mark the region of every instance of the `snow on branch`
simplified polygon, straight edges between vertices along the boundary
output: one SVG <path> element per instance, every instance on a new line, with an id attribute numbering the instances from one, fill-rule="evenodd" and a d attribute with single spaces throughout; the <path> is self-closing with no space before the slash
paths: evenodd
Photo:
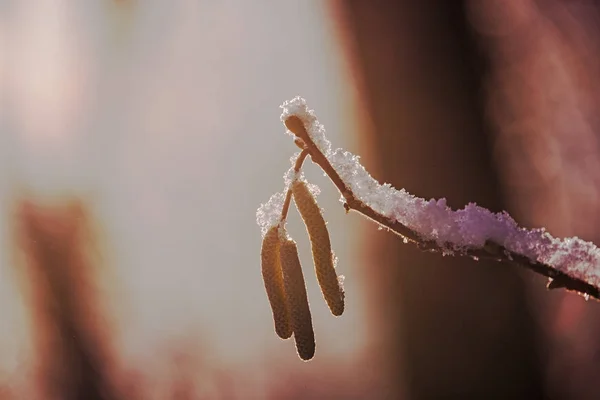
<path id="1" fill-rule="evenodd" d="M 347 212 L 356 211 L 402 237 L 405 243 L 412 242 L 422 250 L 450 255 L 469 256 L 476 260 L 489 259 L 517 264 L 549 278 L 548 289 L 562 288 L 577 292 L 587 298 L 600 299 L 600 249 L 593 244 L 575 237 L 562 239 L 555 238 L 542 228 L 528 230 L 519 226 L 506 212 L 494 213 L 473 203 L 457 211 L 448 208 L 445 199 L 427 200 L 412 195 L 403 189 L 397 190 L 389 184 L 379 184 L 359 162 L 359 157 L 341 149 L 333 150 L 323 127 L 301 97 L 297 97 L 282 104 L 282 121 L 302 151 L 291 158 L 292 166 L 284 176 L 285 190 L 275 194 L 257 210 L 257 222 L 261 228 L 263 239 L 261 254 L 263 279 L 273 314 L 276 332 L 283 339 L 288 339 L 293 332 L 298 354 L 302 360 L 311 360 L 315 351 L 314 335 L 304 279 L 296 252 L 282 251 L 286 248 L 295 248 L 295 243 L 289 236 L 285 228 L 287 214 L 293 197 L 305 223 L 312 246 L 316 273 L 322 293 L 334 316 L 341 316 L 344 308 L 343 276 L 337 276 L 335 267 L 337 259 L 331 249 L 327 227 L 314 198 L 319 189 L 307 183 L 301 173 L 302 165 L 308 156 L 322 169 L 341 193 L 341 200 Z"/>
<path id="2" fill-rule="evenodd" d="M 600 249 L 592 243 L 584 241 L 576 237 L 561 239 L 555 238 L 543 228 L 529 230 L 521 227 L 506 212 L 494 213 L 473 203 L 459 210 L 453 210 L 448 207 L 445 199 L 427 200 L 412 195 L 403 189 L 397 190 L 389 184 L 379 184 L 359 162 L 359 157 L 341 149 L 333 150 L 323 127 L 318 121 L 313 111 L 309 110 L 304 99 L 297 97 L 282 104 L 281 120 L 295 139 L 296 144 L 305 150 L 311 158 L 328 176 L 340 192 L 345 209 L 360 213 L 402 237 L 405 243 L 413 242 L 422 250 L 440 252 L 445 255 L 463 255 L 478 259 L 489 259 L 514 263 L 550 278 L 548 288 L 563 288 L 580 293 L 586 297 L 600 298 Z M 257 221 L 264 231 L 279 220 L 275 215 L 279 214 L 283 206 L 283 194 L 274 196 L 257 211 Z M 286 179 L 288 186 L 291 178 L 289 172 Z M 296 165 L 296 175 L 300 168 Z"/>

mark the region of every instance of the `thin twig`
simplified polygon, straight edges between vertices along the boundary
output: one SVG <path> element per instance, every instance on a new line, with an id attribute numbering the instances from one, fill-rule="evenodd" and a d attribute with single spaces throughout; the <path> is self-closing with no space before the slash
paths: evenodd
<path id="1" fill-rule="evenodd" d="M 287 191 L 282 210 L 280 221 L 281 222 L 285 221 L 288 213 L 292 195 L 291 184 Z M 306 158 L 309 154 L 309 150 L 306 148 L 304 148 L 298 157 L 295 163 L 294 167 L 294 171 L 296 174 L 299 173 Z"/>
<path id="2" fill-rule="evenodd" d="M 520 254 L 512 252 L 492 241 L 487 241 L 483 248 L 466 248 L 457 252 L 450 243 L 440 246 L 437 242 L 423 239 L 417 232 L 399 222 L 379 213 L 356 197 L 351 188 L 346 185 L 329 161 L 312 140 L 303 123 L 297 116 L 292 115 L 285 120 L 286 127 L 305 143 L 305 150 L 310 154 L 312 161 L 318 165 L 328 176 L 346 200 L 344 206 L 346 211 L 353 210 L 365 216 L 400 236 L 405 240 L 416 244 L 418 248 L 424 251 L 447 253 L 451 251 L 455 254 L 471 257 L 476 260 L 487 259 L 519 265 L 551 279 L 547 287 L 549 289 L 562 288 L 580 293 L 587 298 L 591 297 L 600 300 L 600 289 L 580 279 L 574 278 L 556 269 L 549 265 L 534 261 Z"/>

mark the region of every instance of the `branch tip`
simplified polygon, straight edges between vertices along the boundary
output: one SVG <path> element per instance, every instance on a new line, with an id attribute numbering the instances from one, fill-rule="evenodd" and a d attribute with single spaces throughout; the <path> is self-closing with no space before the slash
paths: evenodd
<path id="1" fill-rule="evenodd" d="M 309 137 L 308 133 L 301 119 L 294 115 L 290 115 L 284 122 L 285 126 L 293 133 L 299 138 L 306 142 Z"/>

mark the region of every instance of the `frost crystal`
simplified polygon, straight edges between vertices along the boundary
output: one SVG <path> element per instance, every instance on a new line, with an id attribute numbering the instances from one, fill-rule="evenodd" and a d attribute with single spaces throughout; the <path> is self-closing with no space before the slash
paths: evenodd
<path id="1" fill-rule="evenodd" d="M 259 207 L 256 214 L 257 222 L 261 229 L 261 232 L 263 237 L 270 228 L 278 224 L 279 220 L 282 210 L 285 198 L 285 194 L 280 192 L 272 195 L 268 201 Z"/>
<path id="2" fill-rule="evenodd" d="M 293 114 L 302 120 L 310 137 L 319 149 L 326 157 L 344 182 L 353 192 L 355 197 L 379 213 L 406 226 L 419 234 L 422 239 L 435 241 L 441 248 L 459 251 L 468 248 L 482 248 L 487 241 L 491 241 L 514 253 L 523 255 L 533 262 L 539 262 L 550 266 L 576 279 L 582 280 L 596 287 L 600 287 L 600 250 L 593 244 L 582 240 L 576 237 L 563 239 L 554 238 L 542 228 L 529 230 L 519 227 L 516 223 L 506 212 L 494 213 L 473 203 L 469 204 L 462 209 L 454 211 L 447 206 L 445 199 L 431 200 L 415 197 L 403 189 L 397 190 L 389 184 L 381 184 L 373 178 L 359 162 L 359 157 L 341 149 L 332 150 L 324 128 L 318 121 L 313 111 L 308 109 L 304 99 L 297 97 L 281 105 L 283 112 L 281 116 L 282 122 Z"/>
<path id="3" fill-rule="evenodd" d="M 310 137 L 322 153 L 326 155 L 331 151 L 331 144 L 325 135 L 325 127 L 319 123 L 313 111 L 308 109 L 305 99 L 298 96 L 290 100 L 285 102 L 281 107 L 283 110 L 281 117 L 282 123 L 289 116 L 294 115 L 298 117 L 304 124 Z M 289 134 L 293 135 L 292 133 L 288 131 Z"/>

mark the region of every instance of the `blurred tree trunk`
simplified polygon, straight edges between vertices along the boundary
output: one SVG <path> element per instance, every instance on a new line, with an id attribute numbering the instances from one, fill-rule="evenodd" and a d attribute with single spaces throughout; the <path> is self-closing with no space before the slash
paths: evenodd
<path id="1" fill-rule="evenodd" d="M 388 182 L 421 197 L 446 197 L 451 208 L 460 208 L 472 201 L 498 212 L 503 208 L 498 180 L 491 164 L 480 95 L 480 78 L 486 67 L 477 53 L 465 20 L 463 7 L 458 2 L 365 1 L 356 0 L 336 3 L 345 20 L 355 71 L 362 84 L 361 93 L 372 127 L 368 141 L 374 153 L 364 157 L 365 164 L 378 180 Z M 389 377 L 405 387 L 396 389 L 393 398 L 403 391 L 410 399 L 451 398 L 543 399 L 535 325 L 529 312 L 524 284 L 517 270 L 506 265 L 421 253 L 413 246 L 403 244 L 401 239 L 373 230 L 370 243 L 375 261 L 372 286 L 381 306 L 379 318 L 389 321 L 383 334 L 396 357 L 391 369 L 400 379 Z"/>

